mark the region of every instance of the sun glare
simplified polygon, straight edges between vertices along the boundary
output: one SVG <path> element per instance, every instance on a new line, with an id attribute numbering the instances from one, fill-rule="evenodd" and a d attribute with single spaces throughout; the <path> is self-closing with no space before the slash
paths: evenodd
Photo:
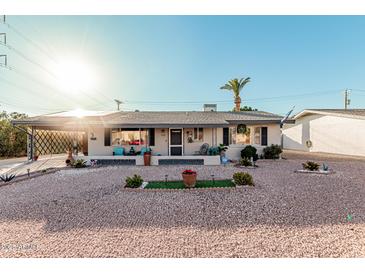
<path id="1" fill-rule="evenodd" d="M 86 112 L 85 110 L 78 108 L 79 109 L 75 109 L 69 112 L 69 115 L 74 116 L 78 118 L 81 118 L 85 116 Z"/>
<path id="2" fill-rule="evenodd" d="M 97 76 L 91 65 L 81 60 L 73 58 L 67 59 L 61 59 L 54 68 L 54 73 L 57 79 L 57 84 L 59 88 L 63 91 L 71 93 L 85 92 L 89 91 L 94 88 L 95 89 Z"/>

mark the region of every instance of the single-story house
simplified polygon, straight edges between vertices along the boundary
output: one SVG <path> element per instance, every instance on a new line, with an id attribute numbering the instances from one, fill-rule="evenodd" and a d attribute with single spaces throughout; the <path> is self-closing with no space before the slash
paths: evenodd
<path id="1" fill-rule="evenodd" d="M 38 116 L 12 121 L 15 126 L 23 125 L 27 126 L 29 135 L 28 150 L 30 159 L 34 154 L 34 150 L 40 151 L 42 143 L 50 151 L 56 147 L 61 147 L 64 153 L 66 141 L 55 141 L 62 132 L 76 132 L 81 133 L 73 142 L 78 142 L 79 152 L 83 152 L 84 158 L 105 161 L 116 161 L 139 165 L 143 165 L 143 157 L 139 157 L 133 154 L 145 147 L 150 147 L 152 151 L 152 165 L 182 163 L 213 165 L 220 164 L 220 156 L 199 155 L 199 151 L 202 145 L 217 146 L 221 143 L 229 147 L 226 153 L 227 158 L 235 160 L 240 159 L 240 151 L 248 144 L 257 147 L 258 153 L 262 153 L 262 149 L 268 145 L 281 143 L 281 133 L 280 124 L 283 117 L 271 113 L 260 111 L 228 112 L 216 111 L 216 107 L 209 106 L 202 111 L 115 111 L 111 112 L 95 111 L 85 111 L 81 113 L 73 111 Z M 42 140 L 40 133 L 48 132 L 53 142 Z M 117 147 L 122 149 L 122 155 L 113 153 Z"/>
<path id="2" fill-rule="evenodd" d="M 346 155 L 365 156 L 365 109 L 305 109 L 293 117 L 295 124 L 285 124 L 283 127 L 283 145 L 285 149 L 289 149 L 313 152 L 320 152 L 342 154 Z"/>

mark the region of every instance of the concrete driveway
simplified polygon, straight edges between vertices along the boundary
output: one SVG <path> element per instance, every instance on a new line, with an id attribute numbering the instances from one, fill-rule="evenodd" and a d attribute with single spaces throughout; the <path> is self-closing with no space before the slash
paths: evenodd
<path id="1" fill-rule="evenodd" d="M 15 158 L 0 160 L 0 174 L 6 173 L 10 173 L 18 175 L 26 174 L 28 169 L 32 172 L 37 171 L 44 169 L 50 168 L 63 167 L 65 166 L 65 159 L 67 158 L 66 154 L 58 154 L 54 155 L 41 155 L 37 161 L 28 161 L 26 157 Z"/>
<path id="2" fill-rule="evenodd" d="M 16 158 L 4 159 L 0 160 L 0 173 L 4 173 L 12 169 L 17 167 L 18 166 L 27 162 L 27 157 L 18 157 L 20 158 Z"/>

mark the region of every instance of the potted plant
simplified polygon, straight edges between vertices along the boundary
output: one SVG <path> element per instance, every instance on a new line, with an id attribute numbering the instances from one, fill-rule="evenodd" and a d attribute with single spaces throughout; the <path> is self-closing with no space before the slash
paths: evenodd
<path id="1" fill-rule="evenodd" d="M 196 171 L 190 170 L 185 170 L 182 172 L 183 182 L 186 188 L 191 188 L 195 187 L 197 174 Z"/>
<path id="2" fill-rule="evenodd" d="M 229 148 L 223 144 L 219 144 L 218 149 L 220 156 L 224 156 L 225 155 L 225 151 Z"/>
<path id="3" fill-rule="evenodd" d="M 70 148 L 69 147 L 66 151 L 67 155 L 67 160 L 68 160 L 72 161 L 73 159 L 72 153 L 72 149 Z"/>
<path id="4" fill-rule="evenodd" d="M 151 148 L 147 148 L 143 155 L 144 159 L 144 165 L 146 166 L 150 166 L 151 164 L 151 153 L 152 149 Z"/>

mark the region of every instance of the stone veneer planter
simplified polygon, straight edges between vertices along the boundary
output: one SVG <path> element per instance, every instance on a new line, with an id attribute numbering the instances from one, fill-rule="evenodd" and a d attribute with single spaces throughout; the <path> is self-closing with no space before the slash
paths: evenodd
<path id="1" fill-rule="evenodd" d="M 327 175 L 335 173 L 336 172 L 332 170 L 326 171 L 322 170 L 314 171 L 309 170 L 305 170 L 301 169 L 303 170 L 296 170 L 295 173 L 299 173 L 312 174 L 316 174 Z"/>

